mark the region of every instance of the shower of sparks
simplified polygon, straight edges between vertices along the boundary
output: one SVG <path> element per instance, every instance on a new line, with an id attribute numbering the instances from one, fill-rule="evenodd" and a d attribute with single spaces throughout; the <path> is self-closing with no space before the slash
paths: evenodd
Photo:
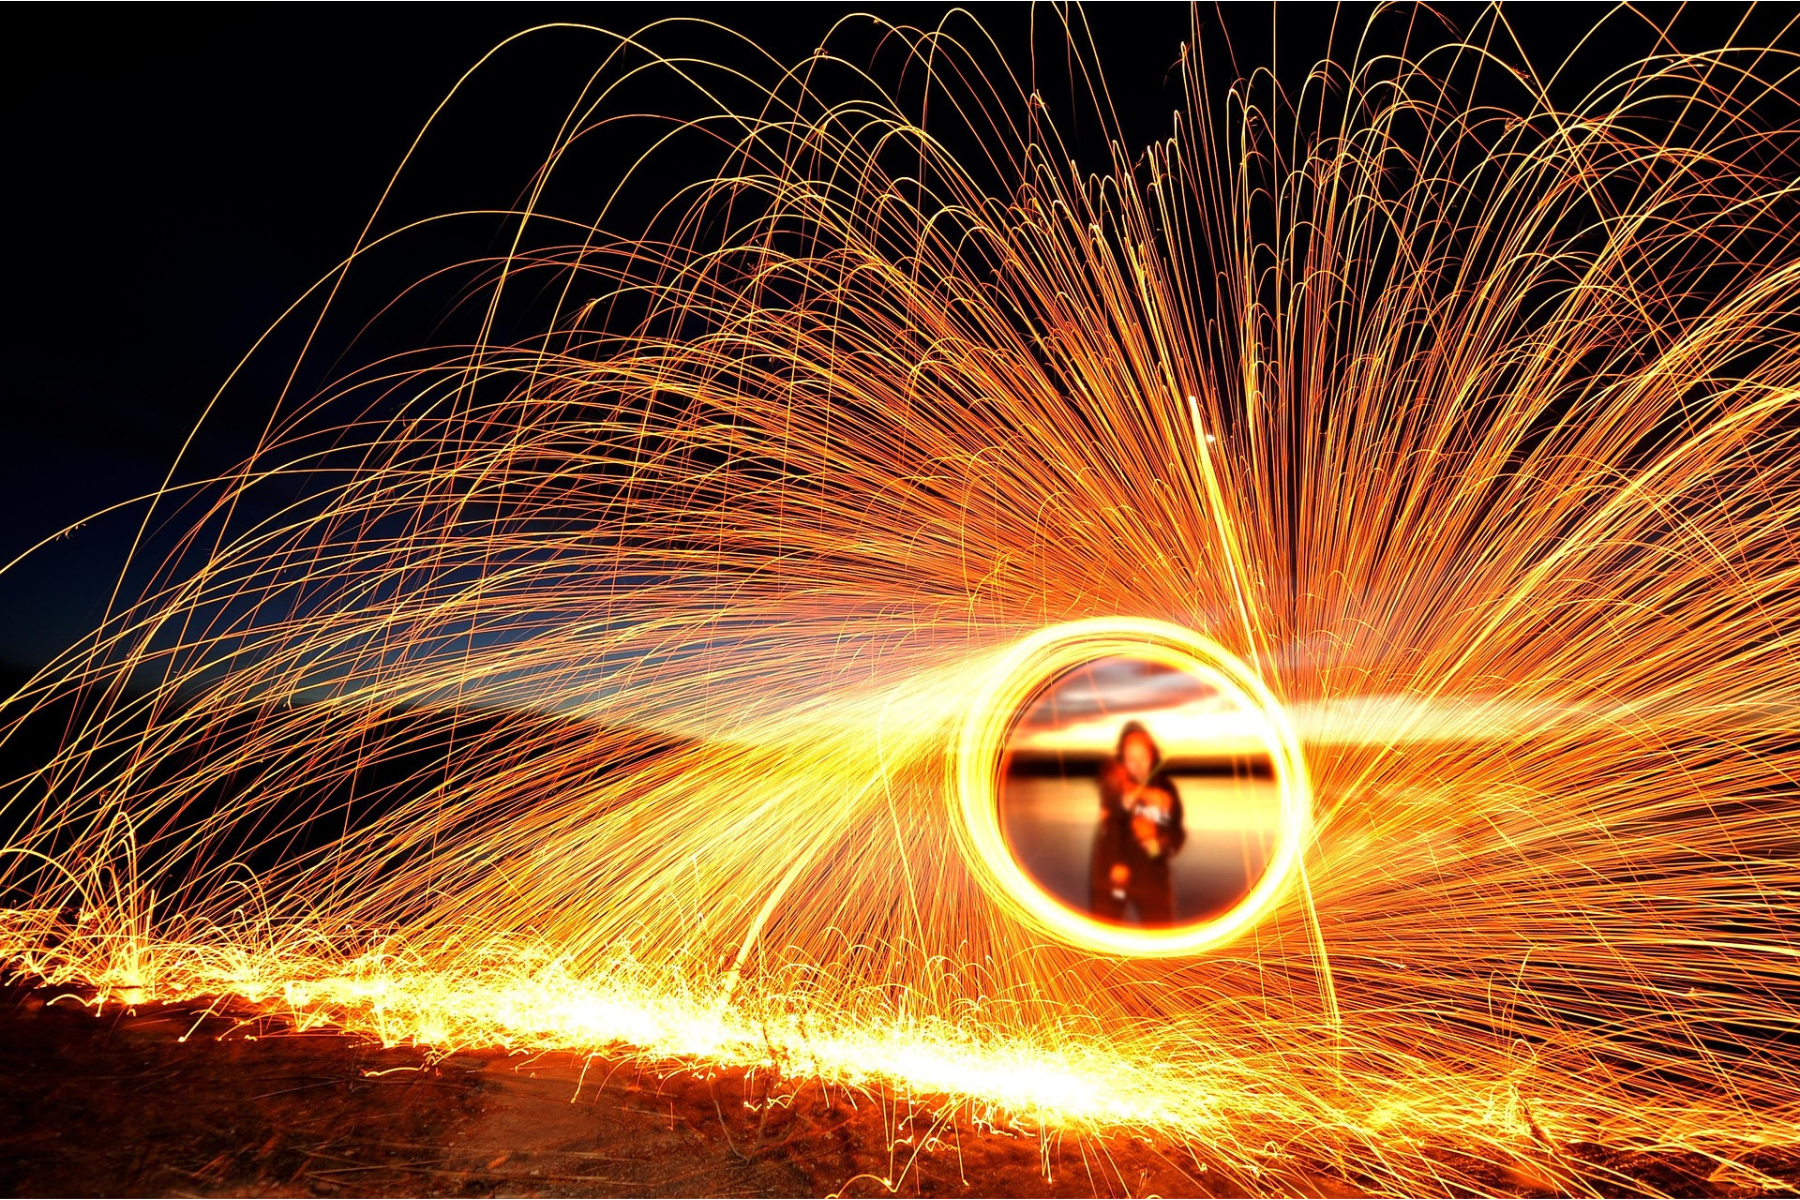
<path id="1" fill-rule="evenodd" d="M 745 105 L 669 125 L 672 146 L 721 146 L 715 178 L 687 180 L 675 149 L 619 166 L 629 181 L 676 179 L 649 235 L 537 207 L 563 159 L 610 135 L 610 89 L 635 71 L 663 71 L 719 96 L 703 63 L 634 51 L 602 64 L 512 223 L 513 245 L 475 289 L 484 335 L 376 364 L 305 405 L 283 397 L 252 460 L 208 489 L 156 496 L 146 531 L 177 515 L 192 531 L 143 589 L 0 708 L 6 734 L 56 719 L 61 750 L 9 790 L 0 950 L 15 967 L 116 1000 L 228 993 L 398 1041 L 568 1049 L 753 1067 L 938 1096 L 977 1115 L 1081 1133 L 1129 1127 L 1255 1168 L 1279 1192 L 1310 1162 L 1349 1163 L 1378 1189 L 1416 1193 L 1479 1185 L 1445 1144 L 1499 1165 L 1527 1159 L 1569 1188 L 1563 1145 L 1697 1149 L 1730 1165 L 1761 1145 L 1800 1143 L 1795 776 L 1800 769 L 1800 254 L 1794 250 L 1796 129 L 1772 122 L 1791 59 L 1752 47 L 1659 56 L 1557 103 L 1490 11 L 1470 38 L 1323 64 L 1290 96 L 1259 75 L 1226 89 L 1183 54 L 1187 104 L 1164 141 L 1075 162 L 1049 107 L 974 38 L 896 28 L 883 51 L 934 75 L 928 104 L 825 48 Z M 1159 620 L 1204 633 L 1250 666 L 1293 721 L 1314 795 L 1299 881 L 1238 941 L 1190 958 L 1122 959 L 1059 943 L 996 903 L 960 850 L 953 754 L 966 707 L 1010 648 L 1043 627 L 1096 617 Z M 499 333 L 529 304 L 539 336 Z"/>

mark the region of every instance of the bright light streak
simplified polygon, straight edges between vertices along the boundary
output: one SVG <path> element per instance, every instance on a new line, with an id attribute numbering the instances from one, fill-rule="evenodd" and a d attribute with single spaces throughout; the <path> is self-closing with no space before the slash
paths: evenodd
<path id="1" fill-rule="evenodd" d="M 1149 150 L 1117 137 L 1062 141 L 1068 121 L 960 17 L 934 33 L 848 23 L 797 73 L 710 69 L 672 22 L 605 62 L 556 134 L 543 174 L 498 244 L 488 215 L 463 277 L 477 329 L 360 370 L 309 401 L 225 393 L 269 433 L 239 472 L 159 500 L 144 526 L 184 535 L 95 631 L 0 708 L 5 738 L 61 737 L 50 761 L 9 788 L 0 958 L 112 1000 L 238 992 L 295 1017 L 443 1047 L 501 1045 L 807 1072 L 1075 1132 L 1141 1127 L 1258 1171 L 1271 1192 L 1307 1190 L 1323 1164 L 1394 1194 L 1492 1190 L 1491 1168 L 1526 1160 L 1566 1174 L 1584 1144 L 1742 1158 L 1800 1138 L 1796 792 L 1800 698 L 1800 145 L 1784 51 L 1737 45 L 1647 59 L 1583 95 L 1518 54 L 1497 8 L 1460 41 L 1404 10 L 1370 16 L 1413 31 L 1406 52 L 1358 57 L 1358 27 L 1297 91 L 1204 76 L 1205 54 L 1180 56 L 1181 120 Z M 1022 893 L 992 829 L 989 773 L 1007 711 L 1057 657 L 1112 646 L 1205 668 L 1236 692 L 1284 781 L 1282 855 L 1260 893 L 1200 939 L 1100 936 Z M 668 207 L 643 237 L 554 183 L 618 175 Z M 688 81 L 704 117 L 626 119 L 630 79 Z M 1077 29 L 1050 59 L 1134 87 L 1142 64 L 1097 64 Z M 627 163 L 614 135 L 643 119 L 658 149 Z M 1080 127 L 1112 128 L 1097 94 Z"/>
<path id="2" fill-rule="evenodd" d="M 1047 628 L 1023 640 L 1003 657 L 967 707 L 958 742 L 956 775 L 966 852 L 999 905 L 1066 942 L 1102 953 L 1173 956 L 1197 954 L 1237 938 L 1264 916 L 1291 886 L 1310 830 L 1311 798 L 1303 756 L 1277 700 L 1248 667 L 1213 640 L 1169 624 L 1138 619 L 1098 618 Z M 1135 658 L 1203 680 L 1236 711 L 1254 714 L 1258 748 L 1272 763 L 1279 815 L 1275 839 L 1264 872 L 1238 904 L 1208 920 L 1167 928 L 1136 928 L 1102 922 L 1060 903 L 1032 880 L 1010 850 L 1001 827 L 998 788 L 1001 760 L 1018 716 L 1046 684 L 1083 663 L 1114 656 Z"/>

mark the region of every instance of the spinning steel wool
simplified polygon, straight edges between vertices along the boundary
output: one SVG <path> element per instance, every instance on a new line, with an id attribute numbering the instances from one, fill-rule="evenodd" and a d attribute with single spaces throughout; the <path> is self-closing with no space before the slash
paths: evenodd
<path id="1" fill-rule="evenodd" d="M 59 721 L 59 750 L 10 789 L 3 950 L 21 969 L 116 1000 L 225 992 L 388 1038 L 674 1057 L 939 1097 L 944 1109 L 1073 1133 L 1127 1128 L 1256 1170 L 1277 1191 L 1324 1163 L 1390 1191 L 1483 1187 L 1482 1165 L 1530 1161 L 1566 1189 L 1590 1186 L 1571 1145 L 1697 1149 L 1734 1171 L 1757 1146 L 1800 1143 L 1795 922 L 1800 619 L 1800 263 L 1786 56 L 1750 47 L 1656 54 L 1572 99 L 1529 68 L 1493 11 L 1469 37 L 1323 62 L 1291 96 L 1260 75 L 1220 84 L 1195 51 L 1179 59 L 1189 101 L 1164 141 L 1076 160 L 1051 103 L 955 30 L 883 29 L 879 55 L 835 50 L 856 22 L 793 70 L 715 70 L 682 53 L 683 23 L 612 41 L 491 259 L 461 296 L 477 332 L 354 368 L 305 404 L 281 396 L 255 454 L 231 477 L 153 497 L 135 580 L 100 627 L 0 710 L 9 734 Z M 1257 712 L 1284 796 L 1279 850 L 1249 900 L 1199 931 L 1095 930 L 1038 901 L 996 832 L 992 774 L 1008 720 L 1053 665 L 1144 648 L 1201 659 Z M 671 120 L 612 181 L 667 201 L 630 237 L 609 210 L 549 211 L 559 171 L 622 127 L 620 90 L 647 72 L 682 77 L 716 112 Z M 1111 111 L 1078 31 L 1067 52 L 1095 120 Z M 367 239 L 319 291 L 330 294 L 401 231 Z"/>

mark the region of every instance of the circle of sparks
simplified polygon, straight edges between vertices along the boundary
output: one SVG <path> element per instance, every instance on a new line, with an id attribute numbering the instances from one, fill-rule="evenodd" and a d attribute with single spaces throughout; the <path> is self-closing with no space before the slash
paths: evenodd
<path id="1" fill-rule="evenodd" d="M 1277 700 L 1249 666 L 1210 638 L 1164 621 L 1124 618 L 1096 618 L 1047 627 L 1016 644 L 997 664 L 968 708 L 959 736 L 956 769 L 964 845 L 977 876 L 1001 905 L 1029 923 L 1066 942 L 1095 951 L 1136 956 L 1190 955 L 1233 941 L 1271 909 L 1297 871 L 1311 816 L 1310 788 L 1299 744 Z M 1165 928 L 1135 928 L 1104 923 L 1054 898 L 1027 875 L 1007 843 L 1000 824 L 998 783 L 1003 755 L 1020 711 L 1054 679 L 1082 663 L 1113 656 L 1137 658 L 1200 678 L 1254 717 L 1258 735 L 1272 763 L 1280 815 L 1275 845 L 1262 876 L 1237 904 L 1209 919 Z"/>

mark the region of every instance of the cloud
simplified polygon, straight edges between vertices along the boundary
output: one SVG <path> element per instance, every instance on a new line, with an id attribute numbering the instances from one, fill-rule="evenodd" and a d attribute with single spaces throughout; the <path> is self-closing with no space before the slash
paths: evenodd
<path id="1" fill-rule="evenodd" d="M 1175 708 L 1217 696 L 1212 687 L 1185 672 L 1132 658 L 1116 657 L 1097 660 L 1065 675 L 1035 704 L 1020 723 L 1021 730 L 1051 730 L 1101 717 L 1114 718 L 1115 736 L 1118 717 Z"/>

